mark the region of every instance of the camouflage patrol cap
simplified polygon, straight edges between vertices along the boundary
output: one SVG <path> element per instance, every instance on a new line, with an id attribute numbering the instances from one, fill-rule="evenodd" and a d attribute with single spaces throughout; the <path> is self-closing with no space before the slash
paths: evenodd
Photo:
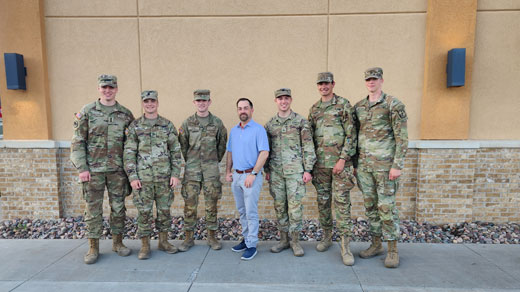
<path id="1" fill-rule="evenodd" d="M 364 76 L 365 80 L 372 78 L 381 79 L 383 75 L 383 69 L 379 67 L 373 67 L 368 69 L 364 72 Z"/>
<path id="2" fill-rule="evenodd" d="M 141 93 L 141 97 L 143 101 L 149 99 L 157 100 L 158 98 L 158 92 L 154 90 L 146 90 Z"/>
<path id="3" fill-rule="evenodd" d="M 111 75 L 103 74 L 98 77 L 98 85 L 99 87 L 108 86 L 115 88 L 117 88 L 118 87 L 117 82 L 117 78 L 115 75 Z"/>
<path id="4" fill-rule="evenodd" d="M 206 89 L 198 89 L 194 91 L 194 100 L 209 100 L 210 98 L 210 90 Z"/>
<path id="5" fill-rule="evenodd" d="M 275 91 L 275 98 L 277 98 L 281 96 L 287 96 L 292 97 L 291 93 L 291 89 L 287 88 L 282 88 Z"/>
<path id="6" fill-rule="evenodd" d="M 329 72 L 320 72 L 322 73 L 318 73 L 317 79 L 317 83 L 325 82 L 330 83 L 334 82 L 334 80 L 333 73 Z"/>

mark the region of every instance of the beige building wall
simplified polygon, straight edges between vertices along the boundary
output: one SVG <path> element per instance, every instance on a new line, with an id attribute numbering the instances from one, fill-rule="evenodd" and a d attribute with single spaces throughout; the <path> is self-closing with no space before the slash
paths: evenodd
<path id="1" fill-rule="evenodd" d="M 223 119 L 228 129 L 237 123 L 234 103 L 238 97 L 250 97 L 255 103 L 255 119 L 262 124 L 277 111 L 273 101 L 273 91 L 280 87 L 292 87 L 294 94 L 294 110 L 306 116 L 308 109 L 319 97 L 314 83 L 317 72 L 329 70 L 336 74 L 336 92 L 355 103 L 366 95 L 361 73 L 368 67 L 378 65 L 385 69 L 385 91 L 396 96 L 406 104 L 409 117 L 409 135 L 411 140 L 418 139 L 433 128 L 421 129 L 420 121 L 426 119 L 432 126 L 444 119 L 420 116 L 434 109 L 420 108 L 426 96 L 432 100 L 446 97 L 423 93 L 424 79 L 427 0 L 387 1 L 303 0 L 286 1 L 170 0 L 114 0 L 110 1 L 42 0 L 45 15 L 41 44 L 28 46 L 25 52 L 28 69 L 34 72 L 29 52 L 31 48 L 44 53 L 41 67 L 48 71 L 48 79 L 38 92 L 33 89 L 24 93 L 10 91 L 3 94 L 5 139 L 39 139 L 70 140 L 73 116 L 83 105 L 97 99 L 96 77 L 103 72 L 118 75 L 120 84 L 119 101 L 140 116 L 139 93 L 145 89 L 157 89 L 161 98 L 161 113 L 178 125 L 194 110 L 190 99 L 195 88 L 208 88 L 212 90 L 214 102 L 211 110 Z M 520 2 L 504 0 L 479 0 L 475 32 L 475 45 L 470 78 L 467 91 L 471 92 L 469 107 L 469 123 L 460 130 L 469 132 L 469 139 L 520 139 L 520 132 L 514 128 L 519 121 L 520 102 L 515 93 L 519 78 L 520 60 L 517 53 L 520 43 L 519 26 Z M 43 103 L 37 114 L 27 114 L 27 107 L 22 111 L 20 93 Z M 449 124 L 436 130 L 435 139 L 448 139 Z M 441 71 L 435 79 L 446 79 Z M 11 4 L 2 2 L 8 12 Z M 40 80 L 47 80 L 43 71 Z M 458 124 L 456 117 L 450 125 Z M 6 34 L 5 40 L 13 39 Z"/>
<path id="2" fill-rule="evenodd" d="M 520 96 L 518 88 L 520 81 L 520 1 L 491 1 L 479 1 L 476 26 L 475 49 L 472 90 L 473 94 L 470 110 L 470 139 L 520 139 Z"/>
<path id="3" fill-rule="evenodd" d="M 198 88 L 211 88 L 213 101 L 211 111 L 222 118 L 228 129 L 238 123 L 234 104 L 239 97 L 250 97 L 255 105 L 254 120 L 263 124 L 276 113 L 273 91 L 281 87 L 291 87 L 294 97 L 293 109 L 307 117 L 309 107 L 319 98 L 315 83 L 316 73 L 329 70 L 335 73 L 338 94 L 348 98 L 354 104 L 366 94 L 362 74 L 366 68 L 378 65 L 385 69 L 385 90 L 401 99 L 406 104 L 410 117 L 410 139 L 417 139 L 419 135 L 419 121 L 426 7 L 426 1 L 328 1 L 324 0 L 270 1 L 157 0 L 137 1 L 123 0 L 111 1 L 106 5 L 93 1 L 87 3 L 83 1 L 47 0 L 45 5 L 53 131 L 55 140 L 71 140 L 73 113 L 97 97 L 96 76 L 102 73 L 116 74 L 119 79 L 118 100 L 133 111 L 136 116 L 140 115 L 139 92 L 151 88 L 159 91 L 160 113 L 178 125 L 193 111 L 192 92 Z M 401 41 L 395 41 L 395 35 L 400 35 Z"/>

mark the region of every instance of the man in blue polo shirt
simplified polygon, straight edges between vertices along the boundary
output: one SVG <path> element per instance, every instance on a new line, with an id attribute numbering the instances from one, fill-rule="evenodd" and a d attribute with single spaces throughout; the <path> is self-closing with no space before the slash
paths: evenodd
<path id="1" fill-rule="evenodd" d="M 269 154 L 269 147 L 267 135 L 264 127 L 253 121 L 252 116 L 254 110 L 252 102 L 246 98 L 240 98 L 237 102 L 237 110 L 240 121 L 239 124 L 231 129 L 227 147 L 226 181 L 232 182 L 231 187 L 240 216 L 240 221 L 242 228 L 243 240 L 237 245 L 231 248 L 233 251 L 238 252 L 244 251 L 241 260 L 252 260 L 257 253 L 258 231 L 259 224 L 258 207 L 258 202 L 263 180 L 262 172 L 263 166 Z"/>

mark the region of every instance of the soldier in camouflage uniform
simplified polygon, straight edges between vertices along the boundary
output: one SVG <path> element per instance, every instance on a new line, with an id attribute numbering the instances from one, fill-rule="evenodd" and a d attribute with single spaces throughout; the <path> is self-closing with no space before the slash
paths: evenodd
<path id="1" fill-rule="evenodd" d="M 357 128 L 359 134 L 358 141 L 356 173 L 358 185 L 363 194 L 366 213 L 369 220 L 372 243 L 370 247 L 360 253 L 360 257 L 367 258 L 382 254 L 384 250 L 381 240 L 381 236 L 388 243 L 388 252 L 385 262 L 385 267 L 394 268 L 399 265 L 399 258 L 396 244 L 399 237 L 399 217 L 395 202 L 395 198 L 403 165 L 408 143 L 407 126 L 407 117 L 403 103 L 394 97 L 382 92 L 383 72 L 381 68 L 376 67 L 365 70 L 365 76 L 366 86 L 369 92 L 368 96 L 357 103 L 354 108 Z"/>
<path id="2" fill-rule="evenodd" d="M 132 252 L 122 242 L 124 230 L 126 209 L 124 202 L 126 196 L 131 193 L 127 177 L 123 169 L 123 159 L 124 133 L 125 129 L 134 119 L 132 113 L 115 100 L 118 89 L 116 76 L 110 75 L 101 75 L 98 79 L 98 89 L 101 97 L 96 101 L 86 105 L 75 115 L 74 126 L 74 133 L 71 143 L 71 155 L 70 159 L 79 172 L 79 176 L 82 186 L 83 197 L 86 202 L 85 214 L 84 218 L 87 226 L 87 234 L 89 242 L 89 250 L 83 259 L 86 264 L 92 264 L 96 262 L 99 254 L 99 239 L 102 233 L 103 226 L 102 221 L 103 210 L 102 206 L 105 187 L 107 188 L 109 201 L 111 207 L 110 218 L 111 231 L 113 236 L 113 250 L 121 256 L 127 256 Z"/>
<path id="3" fill-rule="evenodd" d="M 333 224 L 331 210 L 331 202 L 334 201 L 338 232 L 341 238 L 341 252 L 343 263 L 347 265 L 354 265 L 354 258 L 349 248 L 349 244 L 353 227 L 350 212 L 351 207 L 350 196 L 350 191 L 354 186 L 354 178 L 352 164 L 352 159 L 356 151 L 356 131 L 353 118 L 353 109 L 348 100 L 333 93 L 335 84 L 332 73 L 328 72 L 318 73 L 317 84 L 321 99 L 310 108 L 309 120 L 313 134 L 314 143 L 316 151 L 317 161 L 313 171 L 313 183 L 316 189 L 320 223 L 324 231 L 324 239 L 315 247 L 319 251 L 326 251 L 332 245 L 332 230 Z"/>
<path id="4" fill-rule="evenodd" d="M 183 155 L 186 162 L 183 184 L 181 192 L 185 202 L 184 211 L 184 229 L 186 238 L 179 248 L 180 251 L 186 251 L 194 245 L 194 230 L 197 219 L 198 197 L 202 189 L 204 193 L 205 203 L 206 227 L 208 231 L 207 242 L 213 250 L 220 250 L 222 246 L 215 234 L 218 228 L 217 213 L 217 204 L 222 195 L 222 185 L 220 178 L 219 163 L 224 156 L 226 149 L 227 131 L 220 119 L 208 111 L 211 102 L 209 90 L 199 89 L 194 92 L 194 102 L 197 112 L 185 120 L 179 130 L 180 134 L 179 139 Z"/>
<path id="5" fill-rule="evenodd" d="M 299 242 L 299 233 L 302 229 L 302 217 L 303 209 L 302 200 L 306 192 L 305 184 L 313 179 L 311 174 L 316 158 L 312 136 L 309 124 L 305 118 L 291 110 L 292 97 L 290 88 L 283 88 L 275 91 L 275 100 L 279 112 L 265 126 L 269 141 L 270 155 L 264 169 L 266 173 L 266 178 L 269 182 L 270 192 L 274 200 L 274 204 L 280 232 L 280 242 L 271 248 L 271 252 L 277 253 L 291 247 L 295 256 L 304 256 L 304 251 Z M 289 232 L 292 236 L 289 243 Z"/>
<path id="6" fill-rule="evenodd" d="M 124 166 L 133 190 L 133 201 L 138 211 L 138 235 L 143 243 L 138 255 L 138 259 L 148 259 L 150 255 L 150 237 L 152 230 L 154 200 L 156 207 L 156 215 L 155 226 L 159 231 L 158 249 L 172 254 L 177 252 L 177 248 L 167 241 L 171 223 L 170 208 L 174 198 L 174 187 L 179 184 L 180 171 L 182 162 L 181 152 L 176 129 L 172 122 L 159 115 L 158 110 L 159 101 L 157 91 L 149 90 L 141 92 L 144 115 L 130 124 L 126 131 L 127 138 L 124 151 Z"/>

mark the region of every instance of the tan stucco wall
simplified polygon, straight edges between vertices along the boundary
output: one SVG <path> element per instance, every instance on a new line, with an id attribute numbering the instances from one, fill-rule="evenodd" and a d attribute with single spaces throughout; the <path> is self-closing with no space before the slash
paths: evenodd
<path id="1" fill-rule="evenodd" d="M 315 83 L 316 73 L 330 69 L 336 76 L 336 92 L 355 103 L 365 95 L 362 73 L 366 68 L 377 65 L 385 69 L 385 91 L 397 96 L 406 104 L 410 117 L 410 138 L 419 137 L 419 123 L 426 5 L 424 1 L 377 1 L 371 4 L 360 1 L 334 1 L 314 0 L 282 1 L 242 1 L 184 0 L 112 1 L 105 7 L 82 1 L 66 1 L 46 0 L 46 18 L 52 105 L 57 109 L 53 115 L 54 140 L 70 140 L 73 113 L 97 96 L 96 76 L 101 73 L 117 74 L 119 81 L 118 100 L 139 115 L 139 94 L 141 90 L 154 89 L 159 91 L 160 113 L 170 119 L 178 126 L 188 115 L 193 113 L 192 93 L 195 88 L 211 88 L 213 101 L 211 111 L 222 118 L 228 128 L 236 124 L 235 100 L 240 97 L 250 97 L 255 105 L 254 119 L 263 124 L 277 111 L 273 99 L 273 90 L 282 87 L 292 87 L 294 98 L 293 109 L 306 116 L 309 108 L 319 97 Z M 406 41 L 395 42 L 396 33 Z"/>
<path id="2" fill-rule="evenodd" d="M 408 111 L 410 139 L 429 138 L 432 131 L 439 135 L 432 139 L 520 139 L 520 132 L 513 127 L 518 123 L 519 100 L 514 93 L 518 82 L 519 57 L 516 51 L 520 42 L 517 32 L 519 23 L 520 2 L 507 0 L 479 0 L 475 34 L 475 53 L 470 61 L 475 67 L 464 90 L 470 93 L 462 104 L 453 107 L 446 91 L 423 86 L 428 78 L 445 85 L 444 58 L 434 60 L 425 54 L 428 29 L 426 0 L 381 1 L 327 0 L 262 1 L 196 0 L 44 0 L 44 21 L 38 24 L 38 15 L 22 13 L 19 6 L 30 4 L 38 12 L 38 1 L 16 2 L 1 0 L 2 26 L 0 46 L 22 48 L 30 76 L 28 83 L 32 90 L 25 93 L 5 91 L 5 78 L 2 71 L 1 78 L 5 139 L 41 139 L 70 140 L 73 113 L 97 97 L 96 76 L 102 73 L 117 74 L 120 83 L 119 101 L 140 116 L 139 92 L 144 89 L 159 89 L 162 114 L 178 125 L 194 110 L 191 102 L 192 90 L 203 87 L 211 89 L 214 101 L 211 110 L 222 117 L 228 128 L 237 122 L 234 103 L 238 97 L 247 96 L 255 102 L 255 119 L 262 124 L 277 111 L 271 95 L 275 89 L 283 86 L 292 87 L 294 94 L 294 109 L 305 116 L 318 97 L 314 82 L 316 73 L 325 70 L 334 71 L 336 78 L 336 92 L 355 103 L 365 95 L 362 73 L 368 66 L 382 66 L 385 71 L 384 91 L 396 96 L 405 103 Z M 448 100 L 448 111 L 420 105 L 428 98 Z M 441 68 L 425 77 L 426 61 Z M 474 0 L 447 2 L 450 8 L 456 8 Z M 500 77 L 505 71 L 512 80 Z M 429 123 L 421 129 L 421 119 Z M 47 60 L 49 82 L 45 74 Z M 464 37 L 473 35 L 468 30 Z M 36 64 L 38 75 L 32 68 Z M 444 51 L 443 45 L 436 45 Z"/>
<path id="3" fill-rule="evenodd" d="M 470 110 L 470 139 L 520 139 L 520 95 L 518 87 L 520 83 L 520 1 L 516 1 L 518 7 L 516 11 L 479 11 L 477 15 L 475 46 L 475 53 L 472 88 L 473 93 Z"/>
<path id="4" fill-rule="evenodd" d="M 43 2 L 35 0 L 29 1 L 18 1 L 0 0 L 0 96 L 2 103 L 3 126 L 4 139 L 13 140 L 22 139 L 45 140 L 52 138 L 51 125 L 51 112 L 49 98 L 49 92 L 47 76 L 47 64 L 45 46 L 45 29 L 43 21 Z M 17 53 L 24 56 L 24 65 L 27 69 L 26 84 L 27 90 L 8 90 L 6 83 L 4 53 Z"/>
<path id="5" fill-rule="evenodd" d="M 474 48 L 474 40 L 477 4 L 477 0 L 452 1 L 448 0 L 428 0 L 427 26 L 426 33 L 424 67 L 424 75 L 421 114 L 421 139 L 467 139 L 469 134 L 471 90 Z M 453 87 L 447 88 L 446 67 L 448 51 L 454 48 L 466 48 L 465 85 L 461 87 Z"/>

